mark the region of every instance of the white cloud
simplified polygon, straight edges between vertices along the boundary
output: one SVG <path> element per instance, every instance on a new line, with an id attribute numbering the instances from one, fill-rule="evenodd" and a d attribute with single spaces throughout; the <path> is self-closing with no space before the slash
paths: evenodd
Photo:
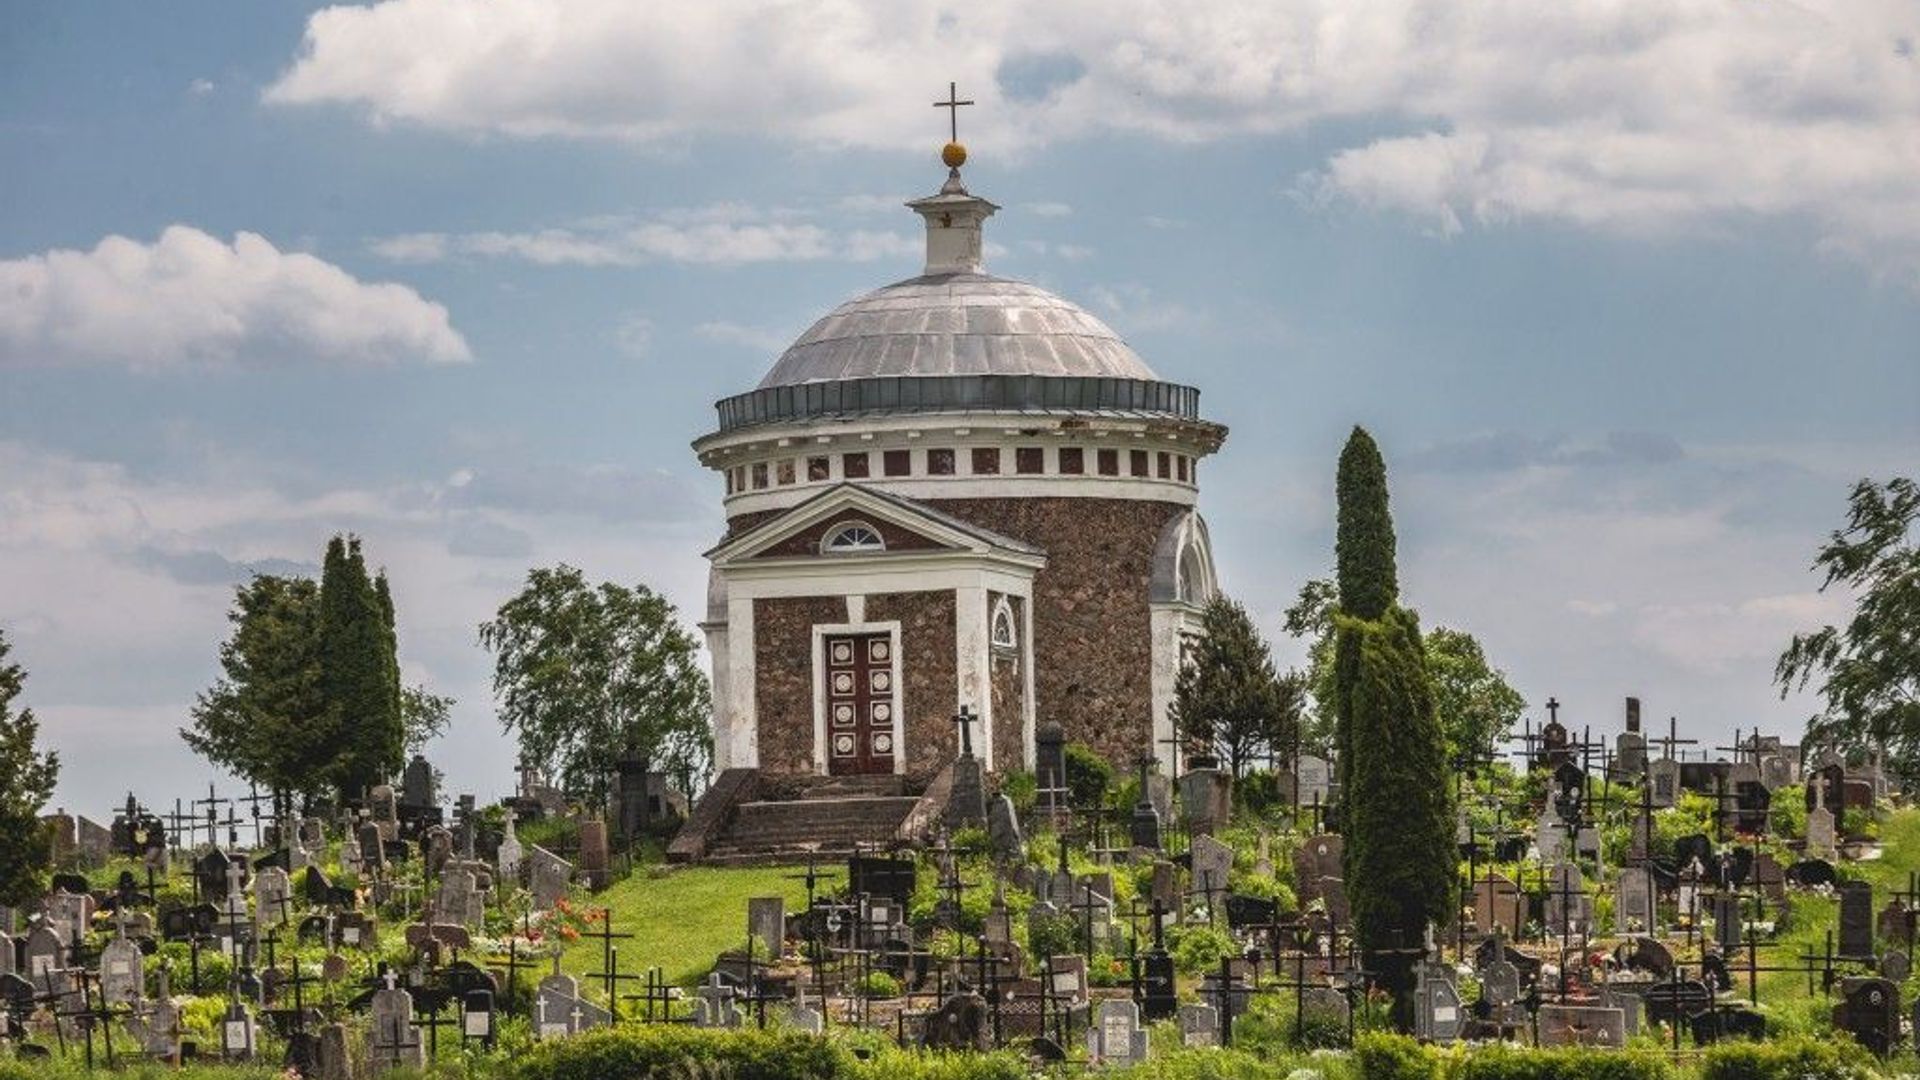
<path id="1" fill-rule="evenodd" d="M 1027 204 L 1023 207 L 1027 212 L 1040 217 L 1064 217 L 1073 214 L 1073 208 L 1067 203 L 1055 201 L 1041 201 Z"/>
<path id="2" fill-rule="evenodd" d="M 614 345 L 622 354 L 634 359 L 643 359 L 651 349 L 654 326 L 652 321 L 644 316 L 631 315 L 621 320 L 613 332 Z"/>
<path id="3" fill-rule="evenodd" d="M 446 308 L 397 283 L 364 283 L 340 268 L 308 254 L 281 251 L 258 234 L 239 232 L 230 245 L 196 228 L 174 224 L 151 244 L 111 235 L 86 252 L 62 249 L 0 262 L 0 365 L 108 364 L 152 371 L 186 367 L 267 367 L 293 360 L 354 363 L 470 361 L 468 343 L 451 326 Z"/>
<path id="4" fill-rule="evenodd" d="M 606 216 L 537 230 L 402 234 L 371 241 L 369 250 L 396 262 L 429 263 L 456 257 L 517 259 L 539 265 L 634 266 L 658 262 L 721 265 L 836 259 L 861 262 L 919 254 L 921 242 L 899 232 L 854 229 L 841 234 L 806 219 L 803 212 L 785 209 L 762 210 L 736 204 L 664 211 L 652 217 Z"/>
<path id="5" fill-rule="evenodd" d="M 1090 296 L 1126 332 L 1154 332 L 1192 324 L 1200 320 L 1200 316 L 1184 305 L 1159 299 L 1149 287 L 1135 283 L 1092 286 Z"/>
<path id="6" fill-rule="evenodd" d="M 789 338 L 770 331 L 724 320 L 702 323 L 693 328 L 695 335 L 709 341 L 740 346 L 764 353 L 781 351 L 789 342 Z"/>
<path id="7" fill-rule="evenodd" d="M 205 78 L 195 78 L 188 85 L 189 94 L 196 97 L 203 97 L 212 93 L 216 88 L 215 83 Z"/>
<path id="8" fill-rule="evenodd" d="M 1684 223 L 1738 224 L 1752 215 L 1810 220 L 1823 248 L 1920 278 L 1920 65 L 1913 60 L 1920 10 L 1898 0 L 1816 0 L 1800 4 L 1650 0 L 1595 4 L 1490 3 L 1215 0 L 1185 8 L 1177 19 L 1151 0 L 1071 0 L 1040 6 L 1004 1 L 791 5 L 771 0 L 719 5 L 630 4 L 624 0 L 386 0 L 366 6 L 327 8 L 310 16 L 300 54 L 265 95 L 276 104 L 353 104 L 377 120 L 471 133 L 677 141 L 699 134 L 756 134 L 808 143 L 930 150 L 941 134 L 938 118 L 901 88 L 928 85 L 926 58 L 933 55 L 980 106 L 963 116 L 963 136 L 979 153 L 1117 129 L 1181 141 L 1298 130 L 1321 121 L 1364 121 L 1394 130 L 1347 144 L 1303 184 L 1313 195 L 1416 214 L 1440 231 L 1535 218 L 1649 232 Z"/>

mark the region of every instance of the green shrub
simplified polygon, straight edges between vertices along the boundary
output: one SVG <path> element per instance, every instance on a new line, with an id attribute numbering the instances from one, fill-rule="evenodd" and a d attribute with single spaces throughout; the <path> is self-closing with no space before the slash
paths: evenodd
<path id="1" fill-rule="evenodd" d="M 1168 944 L 1178 970 L 1183 974 L 1198 975 L 1219 970 L 1222 959 L 1238 954 L 1239 950 L 1232 938 L 1224 931 L 1205 925 L 1172 927 L 1167 930 Z"/>
<path id="2" fill-rule="evenodd" d="M 871 999 L 881 999 L 897 997 L 901 992 L 901 986 L 898 980 L 889 973 L 882 971 L 874 971 L 861 978 L 855 986 L 855 991 L 859 996 Z"/>
<path id="3" fill-rule="evenodd" d="M 1233 792 L 1234 809 L 1237 815 L 1241 813 L 1257 818 L 1263 818 L 1282 808 L 1291 809 L 1291 803 L 1283 799 L 1278 776 L 1271 772 L 1250 772 L 1235 780 Z"/>
<path id="4" fill-rule="evenodd" d="M 1794 1037 L 1766 1042 L 1735 1041 L 1717 1044 L 1707 1051 L 1700 1065 L 1699 1080 L 1853 1080 L 1873 1075 L 1873 1061 L 1866 1051 L 1851 1041 L 1842 1038 L 1822 1039 Z"/>
<path id="5" fill-rule="evenodd" d="M 1654 1053 L 1591 1049 L 1527 1049 L 1501 1044 L 1476 1048 L 1462 1054 L 1449 1080 L 1669 1080 L 1675 1074 L 1665 1057 Z"/>
<path id="6" fill-rule="evenodd" d="M 1438 1056 L 1408 1036 L 1385 1033 L 1365 1033 L 1356 1038 L 1354 1052 L 1361 1076 L 1366 1080 L 1441 1080 L 1442 1064 Z"/>
<path id="7" fill-rule="evenodd" d="M 1074 807 L 1101 805 L 1114 781 L 1114 769 L 1095 749 L 1081 743 L 1068 743 L 1064 751 L 1066 783 Z"/>
<path id="8" fill-rule="evenodd" d="M 513 1062 L 507 1075 L 512 1080 L 650 1080 L 655 1077 L 694 1077 L 723 1076 L 731 1080 L 833 1080 L 842 1074 L 842 1053 L 825 1040 L 803 1034 L 776 1031 L 700 1029 L 669 1025 L 651 1025 L 598 1030 L 571 1038 L 540 1043 Z"/>
<path id="9" fill-rule="evenodd" d="M 1009 770 L 1000 777 L 1000 791 L 1006 794 L 1018 812 L 1025 814 L 1031 811 L 1037 799 L 1037 781 L 1033 773 L 1025 770 Z"/>

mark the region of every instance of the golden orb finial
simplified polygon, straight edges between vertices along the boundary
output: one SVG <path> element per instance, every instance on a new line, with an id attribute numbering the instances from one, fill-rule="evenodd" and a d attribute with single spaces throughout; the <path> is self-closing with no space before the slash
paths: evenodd
<path id="1" fill-rule="evenodd" d="M 942 148 L 941 157 L 943 164 L 952 169 L 957 169 L 967 161 L 967 151 L 964 145 L 957 142 L 950 141 Z"/>

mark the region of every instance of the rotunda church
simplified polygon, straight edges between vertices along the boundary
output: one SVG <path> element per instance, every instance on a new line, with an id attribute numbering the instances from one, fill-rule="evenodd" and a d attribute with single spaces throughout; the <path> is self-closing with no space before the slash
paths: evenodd
<path id="1" fill-rule="evenodd" d="M 824 315 L 783 353 L 755 388 L 717 402 L 718 426 L 693 446 L 723 485 L 728 531 L 713 550 L 705 631 L 713 664 L 715 765 L 779 776 L 890 774 L 923 784 L 957 756 L 964 734 L 988 771 L 1033 767 L 1036 725 L 1053 722 L 1123 767 L 1172 737 L 1169 709 L 1184 643 L 1216 585 L 1206 526 L 1196 509 L 1202 460 L 1221 446 L 1226 429 L 1201 417 L 1198 389 L 1163 379 L 1099 318 L 1046 289 L 989 274 L 983 265 L 983 225 L 998 207 L 967 190 L 959 169 L 965 151 L 948 147 L 949 178 L 936 194 L 906 204 L 925 220 L 926 262 L 918 275 L 855 298 Z"/>

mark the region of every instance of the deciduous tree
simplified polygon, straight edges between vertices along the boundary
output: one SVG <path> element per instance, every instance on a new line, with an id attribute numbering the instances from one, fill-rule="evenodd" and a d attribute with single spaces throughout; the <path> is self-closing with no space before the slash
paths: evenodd
<path id="1" fill-rule="evenodd" d="M 1916 542 L 1916 522 L 1920 520 L 1920 487 L 1910 478 L 1895 478 L 1882 485 L 1863 479 L 1852 490 L 1846 527 L 1832 533 L 1815 558 L 1814 567 L 1824 572 L 1822 592 L 1839 585 L 1854 593 L 1854 613 L 1844 626 L 1831 625 L 1793 637 L 1777 662 L 1775 677 L 1783 695 L 1813 684 L 1822 700 L 1823 710 L 1809 719 L 1807 742 L 1846 751 L 1886 754 L 1889 767 L 1910 788 L 1920 784 L 1920 543 Z"/>
<path id="2" fill-rule="evenodd" d="M 1263 753 L 1290 750 L 1300 711 L 1302 689 L 1299 680 L 1277 676 L 1268 647 L 1242 605 L 1220 594 L 1209 602 L 1202 615 L 1202 629 L 1176 679 L 1173 719 L 1184 738 L 1213 749 L 1237 777 Z"/>
<path id="3" fill-rule="evenodd" d="M 640 759 L 673 774 L 703 778 L 711 761 L 710 692 L 693 637 L 681 626 L 673 605 L 643 585 L 587 584 L 580 570 L 564 565 L 530 571 L 524 588 L 478 629 L 481 644 L 495 654 L 493 687 L 504 729 L 518 732 L 523 757 L 556 772 L 567 790 L 594 800 L 603 797 L 615 764 L 624 758 Z"/>
<path id="4" fill-rule="evenodd" d="M 52 854 L 50 837 L 39 816 L 52 794 L 58 775 L 57 754 L 36 749 L 38 726 L 31 710 L 14 704 L 24 685 L 25 673 L 19 665 L 6 662 L 11 647 L 0 631 L 0 905 L 19 907 L 38 900 L 45 892 Z"/>

